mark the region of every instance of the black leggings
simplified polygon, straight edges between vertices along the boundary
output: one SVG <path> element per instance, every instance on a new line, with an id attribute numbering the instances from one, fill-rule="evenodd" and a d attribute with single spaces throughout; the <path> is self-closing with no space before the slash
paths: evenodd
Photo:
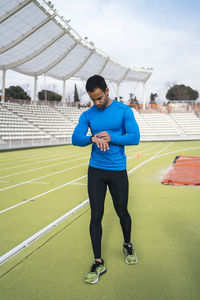
<path id="1" fill-rule="evenodd" d="M 131 219 L 127 209 L 128 199 L 128 179 L 126 170 L 120 171 L 114 171 L 97 169 L 89 166 L 88 173 L 88 191 L 90 203 L 91 211 L 90 233 L 94 255 L 95 258 L 101 258 L 101 248 L 102 228 L 101 223 L 104 211 L 104 204 L 107 187 L 108 186 L 112 197 L 115 210 L 119 218 L 123 233 L 125 243 L 130 243 L 131 225 Z"/>

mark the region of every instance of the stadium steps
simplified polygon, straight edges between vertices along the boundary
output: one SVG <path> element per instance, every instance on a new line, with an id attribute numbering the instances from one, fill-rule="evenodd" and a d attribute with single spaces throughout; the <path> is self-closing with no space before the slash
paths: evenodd
<path id="1" fill-rule="evenodd" d="M 193 113 L 171 113 L 171 116 L 173 119 L 178 125 L 182 130 L 184 135 L 186 136 L 195 135 L 199 136 L 200 132 L 200 119 Z"/>
<path id="2" fill-rule="evenodd" d="M 10 112 L 18 118 L 26 122 L 31 125 L 38 130 L 38 128 L 40 132 L 44 134 L 44 136 L 46 135 L 50 135 L 52 139 L 52 135 L 48 132 L 47 132 L 44 130 L 40 128 L 30 120 L 26 117 L 24 116 L 22 112 L 18 113 L 20 112 L 16 112 L 14 107 L 11 106 L 13 105 L 6 105 L 4 102 L 3 106 L 6 110 Z M 19 105 L 20 107 L 20 104 Z"/>
<path id="3" fill-rule="evenodd" d="M 56 112 L 57 113 L 71 123 L 72 126 L 73 124 L 73 126 L 77 124 L 74 120 L 69 117 L 71 116 L 67 114 L 62 107 L 55 107 L 54 109 Z"/>
<path id="4" fill-rule="evenodd" d="M 185 134 L 181 127 L 180 128 L 179 124 L 173 119 L 174 118 L 169 115 L 171 124 L 173 124 L 174 128 L 176 128 L 177 131 L 180 136 L 184 136 Z"/>

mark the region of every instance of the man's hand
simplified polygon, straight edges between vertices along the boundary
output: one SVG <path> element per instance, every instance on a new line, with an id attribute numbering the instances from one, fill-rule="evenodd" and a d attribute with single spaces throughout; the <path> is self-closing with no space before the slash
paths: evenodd
<path id="1" fill-rule="evenodd" d="M 109 150 L 109 146 L 107 141 L 106 141 L 102 138 L 98 138 L 97 135 L 95 136 L 93 136 L 91 140 L 93 142 L 91 143 L 96 143 L 97 147 L 100 148 L 101 151 L 104 151 Z"/>
<path id="2" fill-rule="evenodd" d="M 111 138 L 109 134 L 105 131 L 103 132 L 101 132 L 95 135 L 97 138 L 100 138 L 108 143 L 111 141 Z"/>

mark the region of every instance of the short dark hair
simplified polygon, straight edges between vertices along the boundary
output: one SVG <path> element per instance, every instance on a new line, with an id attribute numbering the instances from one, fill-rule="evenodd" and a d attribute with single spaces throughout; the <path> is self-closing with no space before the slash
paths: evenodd
<path id="1" fill-rule="evenodd" d="M 87 80 L 86 85 L 86 91 L 89 92 L 93 92 L 95 89 L 99 88 L 104 92 L 106 91 L 107 85 L 104 78 L 101 76 L 99 75 L 95 75 L 91 77 Z"/>

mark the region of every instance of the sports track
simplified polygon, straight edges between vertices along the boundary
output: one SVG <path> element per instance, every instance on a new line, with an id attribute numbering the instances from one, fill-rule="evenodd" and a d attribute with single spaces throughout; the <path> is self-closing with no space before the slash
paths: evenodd
<path id="1" fill-rule="evenodd" d="M 132 238 L 139 258 L 139 264 L 132 266 L 125 264 L 122 249 L 122 235 L 118 219 L 114 211 L 110 194 L 107 193 L 103 223 L 102 255 L 106 262 L 107 272 L 96 285 L 87 285 L 82 281 L 93 259 L 88 230 L 90 214 L 90 209 L 87 203 L 55 227 L 33 242 L 22 251 L 0 265 L 0 299 L 4 300 L 11 299 L 108 299 L 171 299 L 200 299 L 200 261 L 199 257 L 200 241 L 200 219 L 199 215 L 200 207 L 200 187 L 176 186 L 163 186 L 160 182 L 173 161 L 176 155 L 200 155 L 200 141 L 185 142 L 144 142 L 136 146 L 130 146 L 126 148 L 130 187 L 129 198 L 129 209 L 133 222 Z M 0 257 L 74 208 L 87 199 L 87 170 L 90 152 L 90 146 L 82 148 L 70 146 L 64 146 L 13 151 L 0 153 Z M 137 158 L 137 152 L 141 152 L 141 158 Z"/>

